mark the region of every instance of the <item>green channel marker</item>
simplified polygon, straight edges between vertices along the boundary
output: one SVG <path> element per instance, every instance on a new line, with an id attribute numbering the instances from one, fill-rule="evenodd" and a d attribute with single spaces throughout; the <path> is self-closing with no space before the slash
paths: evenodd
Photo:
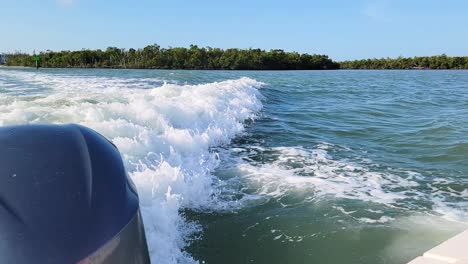
<path id="1" fill-rule="evenodd" d="M 36 68 L 37 70 L 39 67 L 38 63 L 40 60 L 40 56 L 38 55 L 34 55 L 34 57 Z"/>

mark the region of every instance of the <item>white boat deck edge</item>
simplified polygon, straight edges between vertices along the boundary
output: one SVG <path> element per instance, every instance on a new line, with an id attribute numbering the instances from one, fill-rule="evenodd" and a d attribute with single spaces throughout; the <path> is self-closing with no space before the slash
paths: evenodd
<path id="1" fill-rule="evenodd" d="M 421 256 L 415 259 L 407 264 L 446 264 L 450 263 L 459 264 L 468 264 L 468 229 L 463 232 L 453 237 L 428 251 Z"/>

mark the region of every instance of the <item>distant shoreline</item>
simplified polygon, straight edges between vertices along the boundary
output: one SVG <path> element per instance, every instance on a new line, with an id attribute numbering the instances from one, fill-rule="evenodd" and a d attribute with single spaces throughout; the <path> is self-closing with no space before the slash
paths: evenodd
<path id="1" fill-rule="evenodd" d="M 338 62 L 333 60 L 326 55 L 289 52 L 279 49 L 273 49 L 268 51 L 259 49 L 222 49 L 192 45 L 188 48 L 180 47 L 162 48 L 157 44 L 147 46 L 141 49 L 122 49 L 114 47 L 110 47 L 105 50 L 92 50 L 64 51 L 55 52 L 51 51 L 42 52 L 37 55 L 22 53 L 6 54 L 0 55 L 8 66 L 24 66 L 35 67 L 37 62 L 42 68 L 125 69 L 154 69 L 177 70 L 309 70 L 334 70 L 343 69 L 376 70 L 419 70 L 468 69 L 468 56 L 456 57 L 450 57 L 444 54 L 436 56 L 385 58 L 378 58 L 355 60 L 350 60 Z"/>
<path id="2" fill-rule="evenodd" d="M 338 69 L 339 65 L 326 55 L 314 54 L 300 54 L 296 52 L 288 52 L 278 49 L 267 51 L 259 49 L 238 49 L 200 48 L 194 44 L 187 48 L 180 47 L 170 48 L 162 48 L 157 45 L 149 45 L 142 49 L 122 49 L 114 47 L 110 47 L 105 50 L 94 50 L 64 51 L 56 52 L 52 51 L 42 52 L 38 55 L 34 55 L 22 53 L 6 54 L 5 58 L 8 65 L 23 66 L 35 66 L 37 61 L 40 66 L 48 68 L 120 68 L 143 69 L 176 69 L 199 70 L 329 70 Z"/>
<path id="3" fill-rule="evenodd" d="M 241 69 L 243 70 L 229 69 L 178 69 L 156 68 L 129 68 L 107 67 L 44 67 L 40 66 L 39 69 L 71 69 L 104 70 L 102 69 L 111 70 L 160 70 L 169 71 L 173 70 L 182 71 L 278 71 L 276 72 L 285 71 L 322 71 L 324 70 L 305 70 L 301 69 L 297 70 L 293 69 L 277 70 L 266 69 L 260 70 L 256 69 L 250 70 Z M 342 69 L 329 69 L 324 71 L 468 71 L 468 68 L 464 69 L 457 68 L 447 69 L 433 69 L 429 68 L 419 69 L 396 69 L 358 69 L 344 68 Z M 3 65 L 0 65 L 0 68 L 5 68 L 16 69 L 14 68 L 23 69 L 36 69 L 36 67 L 32 66 Z"/>

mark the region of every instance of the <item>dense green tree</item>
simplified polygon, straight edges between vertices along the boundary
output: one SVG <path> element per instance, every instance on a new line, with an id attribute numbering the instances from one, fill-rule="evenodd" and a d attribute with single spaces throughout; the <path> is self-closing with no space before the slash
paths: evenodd
<path id="1" fill-rule="evenodd" d="M 340 62 L 340 68 L 343 69 L 468 69 L 468 57 L 449 57 L 444 54 L 439 56 L 423 57 L 417 57 L 409 58 L 399 57 L 394 59 L 390 58 L 386 58 L 361 60 L 348 61 Z"/>
<path id="2" fill-rule="evenodd" d="M 103 51 L 99 49 L 95 50 L 65 51 L 56 52 L 48 50 L 39 54 L 41 58 L 40 63 L 42 67 L 52 67 L 109 68 L 143 68 L 166 69 L 213 69 L 236 70 L 302 70 L 345 69 L 468 69 L 468 57 L 449 57 L 444 54 L 438 56 L 406 58 L 402 57 L 394 58 L 379 58 L 348 61 L 343 61 L 338 64 L 325 55 L 300 54 L 296 52 L 288 52 L 278 49 L 267 51 L 259 49 L 237 49 L 201 48 L 195 45 L 189 47 L 161 48 L 158 44 L 146 46 L 142 49 L 131 49 L 127 50 L 114 47 L 110 47 Z M 26 66 L 35 66 L 33 55 L 21 53 L 7 54 L 7 65 Z"/>
<path id="3" fill-rule="evenodd" d="M 40 53 L 42 67 L 61 67 L 68 68 L 72 67 L 87 68 L 144 68 L 167 69 L 213 69 L 236 70 L 294 70 L 298 69 L 305 70 L 338 69 L 340 65 L 324 55 L 317 55 L 301 54 L 294 52 L 286 52 L 282 50 L 273 50 L 267 51 L 259 49 L 236 49 L 202 48 L 192 44 L 188 49 L 183 47 L 169 48 L 165 49 L 156 44 L 147 46 L 142 49 L 131 49 L 127 50 L 109 46 L 105 51 L 99 49 L 95 50 L 67 51 L 54 52 L 49 50 Z M 8 54 L 7 65 L 26 66 L 34 66 L 34 59 L 32 55 L 20 53 Z"/>

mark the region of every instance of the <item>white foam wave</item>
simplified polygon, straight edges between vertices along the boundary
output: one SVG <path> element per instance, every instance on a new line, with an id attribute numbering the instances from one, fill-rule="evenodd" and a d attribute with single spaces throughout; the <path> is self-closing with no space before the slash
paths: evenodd
<path id="1" fill-rule="evenodd" d="M 384 223 L 395 220 L 396 219 L 388 216 L 382 216 L 378 219 L 374 219 L 362 217 L 357 219 L 361 222 L 373 224 L 376 223 Z"/>
<path id="2" fill-rule="evenodd" d="M 331 195 L 338 198 L 354 199 L 385 204 L 391 204 L 404 197 L 404 191 L 400 192 L 391 192 L 384 189 L 386 187 L 413 187 L 419 184 L 414 181 L 405 179 L 392 174 L 383 173 L 372 171 L 368 168 L 360 166 L 351 162 L 345 162 L 333 159 L 327 152 L 325 148 L 319 148 L 308 150 L 301 147 L 278 147 L 271 150 L 278 153 L 277 159 L 270 163 L 257 166 L 252 163 L 240 163 L 240 170 L 244 172 L 244 177 L 260 188 L 260 193 L 275 197 L 281 196 L 290 189 L 304 189 L 313 188 L 316 195 Z"/>
<path id="3" fill-rule="evenodd" d="M 249 162 L 239 162 L 237 166 L 243 178 L 256 194 L 279 199 L 293 193 L 305 195 L 304 202 L 311 201 L 325 197 L 331 197 L 339 199 L 349 199 L 379 204 L 390 210 L 402 210 L 407 211 L 418 210 L 425 211 L 429 209 L 429 213 L 440 216 L 452 221 L 466 222 L 468 218 L 466 195 L 466 190 L 459 192 L 449 188 L 443 188 L 437 187 L 430 183 L 421 186 L 422 175 L 415 172 L 389 168 L 385 169 L 379 169 L 368 160 L 362 164 L 348 160 L 334 159 L 328 152 L 331 146 L 327 144 L 322 144 L 313 149 L 306 149 L 302 147 L 277 147 L 266 150 L 271 157 L 268 163 L 255 162 L 248 158 Z M 357 213 L 366 215 L 365 211 L 380 214 L 380 218 L 352 217 L 360 222 L 367 223 L 384 223 L 394 220 L 393 217 L 381 215 L 385 212 L 365 208 Z M 335 209 L 346 215 L 350 216 L 360 209 L 355 207 L 352 211 L 348 211 L 336 205 Z M 250 149 L 242 151 L 236 148 L 235 153 L 249 153 Z M 433 205 L 429 208 L 426 207 L 428 202 Z"/>
<path id="4" fill-rule="evenodd" d="M 211 173 L 218 165 L 219 159 L 216 154 L 210 151 L 211 147 L 226 144 L 244 129 L 243 122 L 254 117 L 262 107 L 261 96 L 258 89 L 262 84 L 252 79 L 246 78 L 196 85 L 179 85 L 158 80 L 137 80 L 84 76 L 74 76 L 14 71 L 0 71 L 0 78 L 13 78 L 23 86 L 39 85 L 44 88 L 42 96 L 22 97 L 7 95 L 0 96 L 0 126 L 24 123 L 78 123 L 95 129 L 113 141 L 119 148 L 126 162 L 126 166 L 139 191 L 146 231 L 152 260 L 158 263 L 190 263 L 196 261 L 184 251 L 189 237 L 199 230 L 198 224 L 188 222 L 181 213 L 182 208 L 205 208 L 215 204 L 217 191 L 213 186 L 214 179 Z"/>

